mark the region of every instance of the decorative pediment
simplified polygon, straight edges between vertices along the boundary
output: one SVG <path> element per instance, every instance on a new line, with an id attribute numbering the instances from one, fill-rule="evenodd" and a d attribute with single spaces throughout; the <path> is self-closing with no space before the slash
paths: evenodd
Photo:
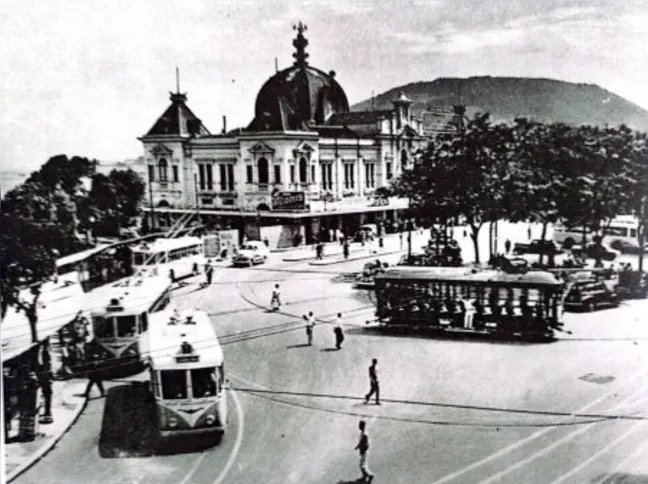
<path id="1" fill-rule="evenodd" d="M 150 153 L 157 158 L 162 157 L 169 157 L 172 155 L 173 151 L 164 145 L 162 144 L 158 144 L 150 150 Z"/>
<path id="2" fill-rule="evenodd" d="M 263 141 L 259 141 L 251 147 L 248 151 L 256 155 L 257 154 L 272 154 L 276 151 L 264 142 Z"/>
<path id="3" fill-rule="evenodd" d="M 310 158 L 310 155 L 316 150 L 311 145 L 304 141 L 301 141 L 293 151 L 294 158 L 299 158 L 303 156 Z"/>

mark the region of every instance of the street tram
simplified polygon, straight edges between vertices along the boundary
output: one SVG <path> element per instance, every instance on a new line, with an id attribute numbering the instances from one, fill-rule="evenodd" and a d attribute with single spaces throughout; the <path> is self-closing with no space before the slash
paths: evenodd
<path id="1" fill-rule="evenodd" d="M 157 429 L 161 437 L 193 435 L 215 436 L 218 440 L 225 431 L 227 419 L 227 401 L 225 392 L 224 355 L 210 319 L 205 311 L 193 310 L 178 311 L 169 309 L 152 315 L 149 333 L 142 336 L 141 346 L 143 356 L 147 362 L 150 374 L 151 390 L 154 396 Z"/>
<path id="2" fill-rule="evenodd" d="M 144 368 L 140 355 L 139 339 L 150 327 L 151 315 L 166 308 L 170 304 L 171 292 L 171 284 L 168 278 L 164 276 L 154 277 L 132 277 L 95 289 L 88 294 L 89 304 L 85 312 L 89 319 L 88 338 L 89 342 L 85 344 L 82 367 L 87 371 L 100 369 L 108 377 L 118 377 L 136 374 Z"/>
<path id="3" fill-rule="evenodd" d="M 512 274 L 499 270 L 482 270 L 458 268 L 395 267 L 375 277 L 375 290 L 377 309 L 377 320 L 380 326 L 423 329 L 436 331 L 520 337 L 536 340 L 550 340 L 554 338 L 554 332 L 562 327 L 564 284 L 551 273 L 539 271 Z"/>
<path id="4" fill-rule="evenodd" d="M 204 254 L 204 244 L 202 238 L 191 236 L 185 236 L 176 238 L 159 238 L 152 242 L 145 242 L 132 249 L 133 269 L 136 274 L 154 274 L 167 276 L 173 281 L 186 276 L 199 274 L 200 268 L 205 266 L 206 260 Z"/>

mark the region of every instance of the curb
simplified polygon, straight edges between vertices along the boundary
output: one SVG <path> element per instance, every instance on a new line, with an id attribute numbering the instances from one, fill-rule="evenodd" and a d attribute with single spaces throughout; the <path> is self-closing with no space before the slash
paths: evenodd
<path id="1" fill-rule="evenodd" d="M 298 262 L 312 260 L 316 260 L 316 255 L 309 254 L 308 256 L 300 256 L 286 257 L 282 258 L 282 262 Z M 326 254 L 322 255 L 324 259 L 329 258 L 340 256 L 342 255 L 342 251 L 338 253 Z M 350 250 L 350 254 L 361 252 L 363 249 Z"/>
<path id="2" fill-rule="evenodd" d="M 35 454 L 30 461 L 23 464 L 12 471 L 5 476 L 7 483 L 11 482 L 33 466 L 50 452 L 62 438 L 76 422 L 83 411 L 86 407 L 88 402 L 88 398 L 84 398 L 81 404 L 77 406 L 76 412 L 68 425 L 57 435 L 52 438 L 50 442 L 42 446 Z"/>
<path id="3" fill-rule="evenodd" d="M 395 251 L 378 252 L 374 254 L 366 254 L 361 256 L 351 257 L 347 259 L 339 259 L 331 261 L 318 261 L 310 262 L 309 265 L 316 266 L 325 266 L 348 262 L 366 259 L 373 258 L 373 259 L 378 258 L 385 256 L 397 254 L 404 252 L 403 250 L 397 250 Z"/>

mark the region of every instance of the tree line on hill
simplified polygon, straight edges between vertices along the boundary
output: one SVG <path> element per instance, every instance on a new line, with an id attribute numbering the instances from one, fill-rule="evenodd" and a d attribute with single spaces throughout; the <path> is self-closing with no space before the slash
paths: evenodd
<path id="1" fill-rule="evenodd" d="M 410 215 L 414 217 L 433 217 L 443 224 L 458 218 L 466 220 L 474 245 L 477 263 L 479 262 L 478 235 L 484 224 L 500 220 L 537 222 L 543 225 L 542 240 L 546 235 L 547 225 L 561 221 L 571 227 L 581 227 L 599 233 L 613 217 L 623 214 L 641 214 L 648 191 L 648 137 L 646 133 L 634 131 L 623 125 L 616 127 L 573 126 L 560 123 L 546 124 L 525 119 L 516 119 L 513 124 L 492 123 L 488 114 L 478 114 L 466 122 L 465 129 L 458 133 L 441 134 L 415 155 L 415 162 L 403 168 L 402 175 L 383 190 L 383 194 L 408 198 L 410 202 Z M 644 217 L 640 216 L 640 224 L 644 225 Z"/>
<path id="2" fill-rule="evenodd" d="M 59 155 L 50 158 L 38 171 L 33 172 L 25 182 L 11 190 L 4 196 L 0 204 L 0 294 L 3 317 L 9 305 L 25 312 L 30 320 L 36 317 L 35 311 L 42 282 L 53 275 L 57 258 L 88 248 L 91 244 L 93 235 L 118 235 L 120 228 L 129 226 L 140 213 L 145 187 L 144 181 L 133 170 L 114 170 L 107 175 L 96 172 L 98 162 L 84 157 Z M 33 299 L 26 301 L 20 297 L 21 289 L 32 288 Z"/>

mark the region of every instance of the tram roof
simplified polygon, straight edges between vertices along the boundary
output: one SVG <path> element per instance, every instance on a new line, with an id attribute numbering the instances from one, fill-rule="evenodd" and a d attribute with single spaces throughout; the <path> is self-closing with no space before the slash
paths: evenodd
<path id="1" fill-rule="evenodd" d="M 113 316 L 125 313 L 141 312 L 147 309 L 171 287 L 171 280 L 165 276 L 140 276 L 124 278 L 112 283 L 97 288 L 88 293 L 88 302 L 85 309 L 93 313 L 108 313 Z M 119 300 L 119 304 L 112 304 L 115 299 Z M 114 306 L 109 311 L 108 306 Z"/>
<path id="2" fill-rule="evenodd" d="M 80 262 L 97 253 L 105 249 L 109 245 L 103 244 L 96 247 L 68 255 L 60 258 L 56 260 L 56 267 L 58 268 L 63 266 Z"/>
<path id="3" fill-rule="evenodd" d="M 176 249 L 202 244 L 202 239 L 194 236 L 184 236 L 186 237 L 170 238 L 159 238 L 152 242 L 140 244 L 132 249 L 136 252 L 157 253 L 164 252 Z"/>
<path id="4" fill-rule="evenodd" d="M 496 270 L 478 270 L 466 268 L 395 267 L 375 276 L 377 280 L 399 280 L 452 282 L 479 283 L 489 284 L 488 283 L 537 286 L 560 286 L 564 284 L 551 273 L 543 271 L 530 271 L 523 274 L 512 274 Z"/>
<path id="5" fill-rule="evenodd" d="M 185 310 L 167 309 L 149 316 L 149 330 L 144 335 L 140 345 L 143 354 L 148 354 L 153 369 L 186 369 L 222 365 L 224 357 L 222 349 L 209 317 L 206 312 L 193 309 Z M 180 355 L 180 347 L 183 342 L 189 343 L 193 349 L 192 355 L 198 358 L 196 362 L 176 362 L 176 357 Z M 187 317 L 191 317 L 195 324 L 186 324 Z M 170 324 L 173 317 L 177 318 L 175 324 Z"/>

